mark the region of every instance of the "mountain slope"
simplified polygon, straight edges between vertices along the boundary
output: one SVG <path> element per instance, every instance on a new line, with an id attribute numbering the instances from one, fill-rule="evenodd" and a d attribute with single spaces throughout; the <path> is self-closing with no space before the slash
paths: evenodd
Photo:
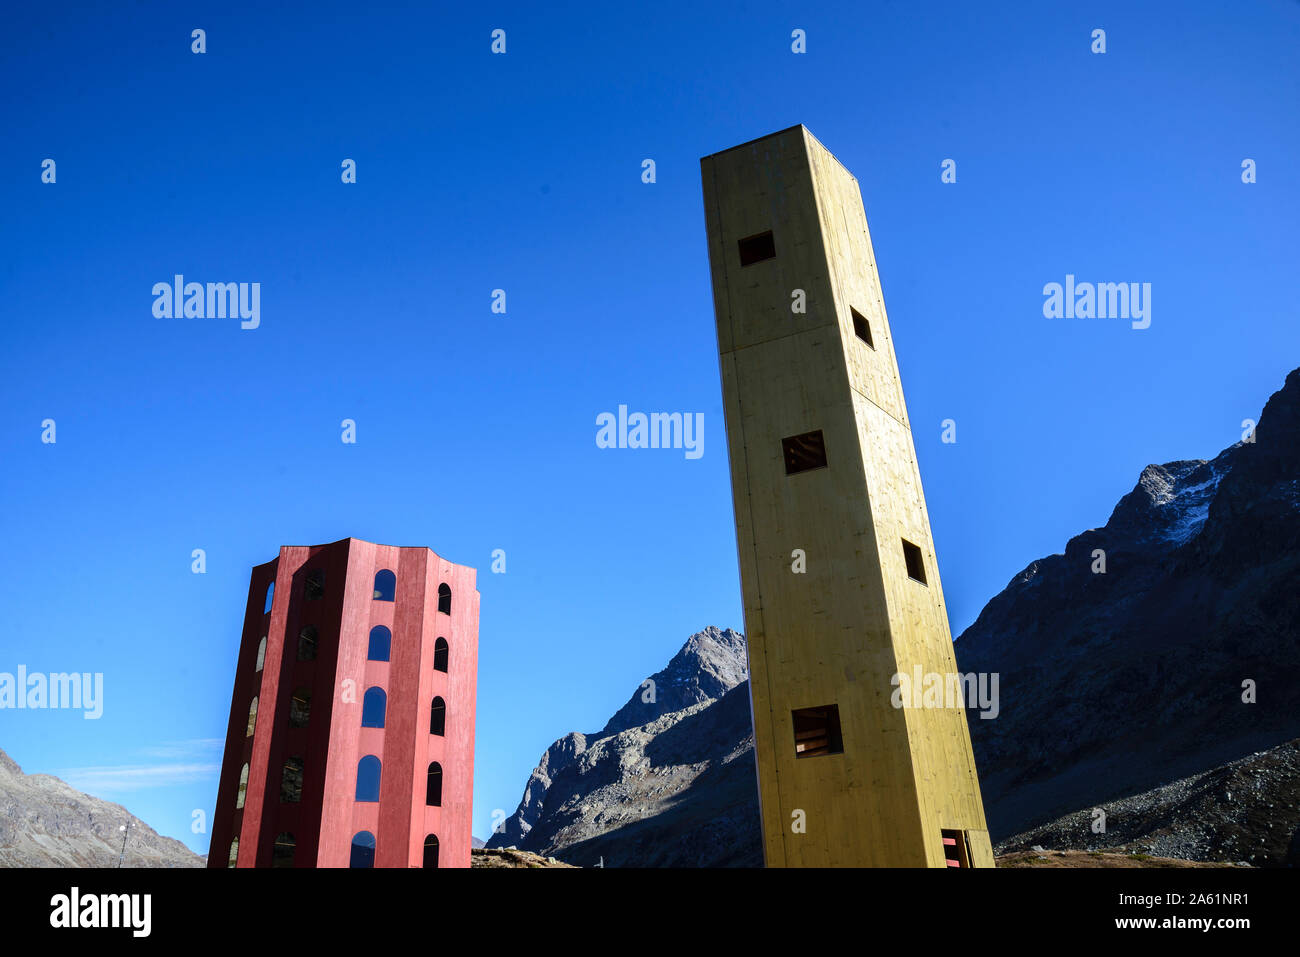
<path id="1" fill-rule="evenodd" d="M 990 829 L 995 840 L 1063 814 L 1145 791 L 1300 736 L 1300 480 L 1300 373 L 1297 369 L 1269 400 L 1259 420 L 1254 441 L 1231 446 L 1211 461 L 1179 461 L 1145 468 L 1135 488 L 1119 502 L 1107 524 L 1072 538 L 1063 553 L 1033 562 L 994 598 L 955 643 L 960 670 L 1000 674 L 1001 712 L 995 721 L 968 714 Z M 1253 682 L 1258 703 L 1242 702 L 1245 682 Z M 1105 552 L 1105 573 L 1093 573 L 1097 549 Z"/>
<path id="2" fill-rule="evenodd" d="M 1095 833 L 1092 828 L 1098 819 L 1091 809 L 1084 809 L 1005 840 L 995 849 L 998 854 L 1028 850 L 1035 846 L 1087 850 L 1122 847 L 1126 850 L 1169 858 L 1262 866 L 1300 867 L 1300 738 L 1141 794 L 1106 803 L 1105 832 Z"/>
<path id="3" fill-rule="evenodd" d="M 123 867 L 204 867 L 204 860 L 175 839 L 161 836 L 127 812 L 125 808 L 77 791 L 56 777 L 40 774 L 26 775 L 9 756 L 0 750 L 0 867 L 116 867 L 122 847 L 121 824 L 134 824 L 128 836 Z"/>
<path id="4" fill-rule="evenodd" d="M 548 748 L 528 782 L 519 807 L 487 845 L 492 848 L 513 846 L 588 867 L 604 860 L 605 866 L 732 866 L 761 864 L 744 636 L 711 627 L 691 637 L 666 668 L 652 676 L 655 701 L 646 701 L 650 689 L 644 682 L 599 733 L 566 735 Z"/>

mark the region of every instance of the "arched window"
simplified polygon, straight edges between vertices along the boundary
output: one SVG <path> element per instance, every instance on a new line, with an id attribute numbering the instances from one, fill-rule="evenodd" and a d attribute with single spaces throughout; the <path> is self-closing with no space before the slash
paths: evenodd
<path id="1" fill-rule="evenodd" d="M 426 805 L 440 807 L 442 792 L 442 768 L 438 762 L 432 762 L 428 768 L 426 795 Z"/>
<path id="2" fill-rule="evenodd" d="M 445 734 L 445 726 L 446 706 L 443 698 L 439 696 L 434 698 L 431 705 L 431 710 L 430 733 L 436 735 L 440 736 Z"/>
<path id="3" fill-rule="evenodd" d="M 289 832 L 281 832 L 276 838 L 273 850 L 272 868 L 292 867 L 295 848 L 295 840 L 293 834 Z"/>
<path id="4" fill-rule="evenodd" d="M 374 583 L 374 600 L 391 602 L 395 600 L 395 590 L 396 580 L 395 575 L 391 570 L 383 569 L 376 573 Z"/>
<path id="5" fill-rule="evenodd" d="M 290 728 L 300 728 L 307 727 L 311 708 L 311 691 L 303 686 L 294 691 L 290 701 L 289 724 Z"/>
<path id="6" fill-rule="evenodd" d="M 324 592 L 325 573 L 323 569 L 312 569 L 307 572 L 304 579 L 304 599 L 309 601 L 322 599 Z"/>
<path id="7" fill-rule="evenodd" d="M 364 693 L 361 727 L 384 728 L 386 703 L 386 694 L 382 688 L 376 687 L 371 687 Z"/>
<path id="8" fill-rule="evenodd" d="M 284 763 L 282 773 L 281 793 L 280 798 L 282 803 L 300 803 L 303 784 L 303 769 L 304 763 L 302 757 L 290 757 Z"/>
<path id="9" fill-rule="evenodd" d="M 258 697 L 254 696 L 251 701 L 249 709 L 246 731 L 246 737 L 253 737 L 256 725 L 258 705 Z"/>
<path id="10" fill-rule="evenodd" d="M 231 842 L 228 855 L 228 867 L 232 868 L 236 867 L 238 854 L 239 842 L 239 837 L 234 837 Z"/>
<path id="11" fill-rule="evenodd" d="M 445 673 L 448 671 L 448 664 L 449 646 L 447 640 L 442 637 L 438 637 L 435 643 L 433 667 L 435 671 L 439 671 Z"/>
<path id="12" fill-rule="evenodd" d="M 261 672 L 264 667 L 267 639 L 264 635 L 260 640 L 256 659 L 255 672 Z"/>
<path id="13" fill-rule="evenodd" d="M 372 628 L 369 635 L 368 660 L 381 661 L 390 661 L 391 633 L 387 627 L 380 625 Z"/>
<path id="14" fill-rule="evenodd" d="M 236 809 L 242 809 L 245 804 L 249 773 L 249 764 L 245 763 L 241 770 L 237 795 Z"/>
<path id="15" fill-rule="evenodd" d="M 436 868 L 438 865 L 438 855 L 439 843 L 436 835 L 431 834 L 426 837 L 424 844 L 423 865 L 424 868 Z"/>
<path id="16" fill-rule="evenodd" d="M 305 625 L 300 632 L 297 649 L 297 661 L 313 660 L 317 657 L 318 631 L 315 625 Z"/>
<path id="17" fill-rule="evenodd" d="M 451 588 L 444 583 L 439 585 L 438 590 L 438 611 L 445 614 L 451 615 Z"/>
<path id="18" fill-rule="evenodd" d="M 375 837 L 370 831 L 362 831 L 353 836 L 351 848 L 350 868 L 374 868 L 376 842 Z"/>
<path id="19" fill-rule="evenodd" d="M 269 614 L 272 608 L 275 584 L 273 579 L 268 585 L 265 595 L 264 606 L 264 610 L 263 614 Z"/>
<path id="20" fill-rule="evenodd" d="M 379 758 L 373 755 L 368 755 L 359 760 L 358 767 L 355 800 L 359 802 L 378 802 L 381 782 L 381 763 Z"/>

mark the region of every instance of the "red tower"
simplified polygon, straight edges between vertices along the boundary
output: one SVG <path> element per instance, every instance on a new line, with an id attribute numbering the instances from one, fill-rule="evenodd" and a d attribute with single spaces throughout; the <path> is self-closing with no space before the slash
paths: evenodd
<path id="1" fill-rule="evenodd" d="M 472 793 L 479 600 L 475 569 L 446 562 L 427 548 L 383 546 L 349 538 L 327 545 L 281 547 L 278 559 L 253 568 L 209 853 L 208 867 L 466 867 L 470 865 Z"/>

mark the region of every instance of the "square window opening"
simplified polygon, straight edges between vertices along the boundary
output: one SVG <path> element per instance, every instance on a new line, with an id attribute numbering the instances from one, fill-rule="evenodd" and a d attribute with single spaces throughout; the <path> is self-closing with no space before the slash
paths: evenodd
<path id="1" fill-rule="evenodd" d="M 743 267 L 774 258 L 776 254 L 773 234 L 771 230 L 739 240 L 738 244 L 741 266 Z"/>
<path id="2" fill-rule="evenodd" d="M 851 307 L 851 312 L 855 334 L 871 348 L 875 348 L 868 320 L 855 309 Z"/>
<path id="3" fill-rule="evenodd" d="M 922 584 L 927 584 L 923 554 L 918 546 L 904 539 L 902 543 L 908 577 Z"/>
<path id="4" fill-rule="evenodd" d="M 837 704 L 832 704 L 813 708 L 797 709 L 792 712 L 796 758 L 803 758 L 843 753 L 843 745 Z"/>
<path id="5" fill-rule="evenodd" d="M 811 432 L 782 439 L 783 456 L 787 475 L 827 467 L 827 463 L 824 438 L 822 430 Z"/>

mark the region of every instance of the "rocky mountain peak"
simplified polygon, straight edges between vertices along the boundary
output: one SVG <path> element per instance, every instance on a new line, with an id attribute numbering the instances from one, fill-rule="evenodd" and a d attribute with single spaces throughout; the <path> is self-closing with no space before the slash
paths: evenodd
<path id="1" fill-rule="evenodd" d="M 670 860 L 721 863 L 762 858 L 756 844 L 755 791 L 752 760 L 738 760 L 752 744 L 747 687 L 747 653 L 743 634 L 711 626 L 692 635 L 663 669 L 641 683 L 624 706 L 595 734 L 570 733 L 549 746 L 530 777 L 517 810 L 488 842 L 490 848 L 518 847 L 555 853 L 565 848 L 591 864 L 608 851 L 601 835 L 630 826 L 640 837 L 614 841 L 623 863 Z M 727 797 L 711 808 L 685 794 L 697 780 L 717 781 Z M 657 821 L 660 814 L 681 821 L 702 815 L 704 832 Z M 707 833 L 701 844 L 691 844 L 698 833 Z"/>
<path id="2" fill-rule="evenodd" d="M 625 705 L 607 722 L 599 735 L 607 735 L 641 725 L 663 714 L 677 711 L 701 702 L 718 698 L 747 679 L 747 656 L 744 636 L 732 630 L 708 626 L 690 637 L 664 668 L 641 683 Z"/>
<path id="3" fill-rule="evenodd" d="M 1207 519 L 1209 508 L 1228 466 L 1222 455 L 1214 461 L 1196 460 L 1181 460 L 1160 465 L 1152 464 L 1144 468 L 1134 489 L 1120 500 L 1103 530 L 1135 544 L 1154 540 L 1180 544 L 1189 540 L 1199 532 Z"/>

